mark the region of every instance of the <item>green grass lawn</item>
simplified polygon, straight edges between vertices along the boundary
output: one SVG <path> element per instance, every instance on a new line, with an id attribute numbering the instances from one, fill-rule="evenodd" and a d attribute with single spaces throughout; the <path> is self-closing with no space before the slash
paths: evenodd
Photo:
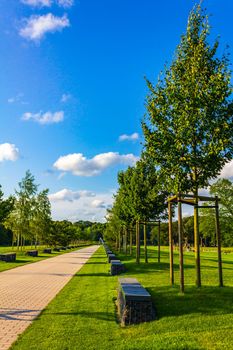
<path id="1" fill-rule="evenodd" d="M 225 288 L 218 288 L 217 258 L 216 251 L 201 253 L 202 261 L 202 279 L 203 287 L 197 290 L 194 284 L 195 277 L 194 262 L 194 255 L 190 252 L 184 254 L 185 262 L 185 295 L 180 295 L 178 283 L 174 288 L 169 287 L 169 259 L 167 247 L 162 249 L 161 264 L 157 263 L 155 248 L 149 247 L 149 264 L 136 265 L 134 259 L 120 255 L 121 260 L 125 262 L 127 270 L 126 276 L 136 277 L 149 291 L 152 295 L 157 312 L 158 319 L 152 322 L 129 326 L 123 328 L 117 323 L 115 305 L 117 282 L 117 277 L 108 275 L 109 266 L 106 262 L 106 257 L 102 247 L 96 253 L 48 306 L 34 323 L 26 331 L 12 348 L 14 350 L 79 350 L 162 349 L 212 349 L 233 349 L 233 253 L 223 254 L 224 280 Z M 178 282 L 178 256 L 175 251 L 175 270 L 176 284 Z"/>
<path id="2" fill-rule="evenodd" d="M 34 247 L 28 246 L 24 247 L 24 251 L 14 249 L 13 251 L 11 247 L 0 247 L 0 254 L 6 253 L 9 252 L 15 252 L 16 254 L 16 261 L 14 262 L 10 262 L 0 261 L 0 272 L 14 268 L 20 266 L 30 263 L 37 262 L 41 260 L 49 258 L 75 250 L 79 249 L 83 247 L 83 245 L 79 245 L 81 246 L 78 248 L 57 252 L 53 252 L 50 254 L 43 253 L 43 249 L 47 247 L 43 246 L 39 246 L 36 248 L 38 251 L 38 257 L 33 257 L 25 255 L 26 251 L 28 250 L 35 249 Z"/>

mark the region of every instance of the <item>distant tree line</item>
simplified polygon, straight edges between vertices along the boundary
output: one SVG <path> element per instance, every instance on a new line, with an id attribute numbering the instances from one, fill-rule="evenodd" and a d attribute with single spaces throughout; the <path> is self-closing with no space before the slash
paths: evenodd
<path id="1" fill-rule="evenodd" d="M 0 245 L 12 246 L 16 246 L 21 249 L 26 245 L 33 245 L 44 244 L 52 246 L 66 246 L 70 244 L 76 244 L 81 241 L 97 241 L 103 236 L 103 232 L 105 228 L 105 224 L 99 223 L 95 223 L 88 221 L 80 221 L 73 223 L 67 220 L 59 221 L 53 221 L 51 217 L 51 207 L 48 195 L 48 189 L 38 192 L 38 186 L 35 182 L 35 178 L 28 170 L 25 176 L 18 185 L 18 188 L 13 195 L 4 200 L 4 194 L 0 185 Z"/>

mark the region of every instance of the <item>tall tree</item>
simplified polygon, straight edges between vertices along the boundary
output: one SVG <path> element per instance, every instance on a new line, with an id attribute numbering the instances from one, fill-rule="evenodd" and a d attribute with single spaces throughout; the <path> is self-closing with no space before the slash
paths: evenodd
<path id="1" fill-rule="evenodd" d="M 217 57 L 218 39 L 211 45 L 208 41 L 210 29 L 205 11 L 199 5 L 194 8 L 189 17 L 186 34 L 181 37 L 181 41 L 177 48 L 175 58 L 170 67 L 166 69 L 164 74 L 159 80 L 156 86 L 147 80 L 149 91 L 146 104 L 147 110 L 147 117 L 142 124 L 145 137 L 145 148 L 159 170 L 163 181 L 168 189 L 176 193 L 180 191 L 192 191 L 196 198 L 196 204 L 198 204 L 198 188 L 207 186 L 210 179 L 216 177 L 226 163 L 232 159 L 233 155 L 233 104 L 231 98 L 230 74 L 228 56 Z M 200 286 L 199 236 L 198 225 L 198 210 L 196 205 L 194 212 L 196 263 L 197 277 L 196 284 Z"/>
<path id="2" fill-rule="evenodd" d="M 35 242 L 35 246 L 37 245 L 38 241 L 39 240 L 43 242 L 46 242 L 46 237 L 49 233 L 50 228 L 51 224 L 51 206 L 50 202 L 48 198 L 48 189 L 46 189 L 42 191 L 34 198 L 34 202 L 33 215 L 32 219 L 30 222 L 30 226 L 33 237 L 34 235 Z"/>

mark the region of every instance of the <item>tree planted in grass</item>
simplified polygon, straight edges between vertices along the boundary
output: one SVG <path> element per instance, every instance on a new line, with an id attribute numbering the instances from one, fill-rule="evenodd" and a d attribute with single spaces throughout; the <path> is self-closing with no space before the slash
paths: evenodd
<path id="1" fill-rule="evenodd" d="M 200 271 L 198 216 L 198 188 L 207 186 L 211 178 L 215 178 L 226 163 L 232 159 L 233 153 L 233 104 L 231 98 L 230 74 L 228 56 L 217 57 L 218 39 L 212 45 L 208 43 L 209 30 L 208 17 L 199 5 L 194 8 L 189 17 L 186 34 L 181 37 L 181 41 L 177 48 L 174 60 L 155 86 L 151 82 L 147 81 L 149 92 L 146 103 L 147 117 L 142 124 L 145 137 L 145 149 L 160 172 L 161 178 L 167 189 L 176 193 L 180 191 L 192 191 L 196 198 L 196 205 L 194 209 L 195 243 L 196 259 L 196 285 L 201 286 Z"/>

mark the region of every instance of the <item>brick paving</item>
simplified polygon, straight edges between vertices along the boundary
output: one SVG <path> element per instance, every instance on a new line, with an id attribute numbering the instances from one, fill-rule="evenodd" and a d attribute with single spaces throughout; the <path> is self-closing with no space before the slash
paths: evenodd
<path id="1" fill-rule="evenodd" d="M 0 350 L 7 350 L 17 338 L 32 322 L 56 295 L 68 282 L 73 276 L 100 246 L 95 246 L 87 247 L 74 252 L 64 254 L 38 262 L 26 265 L 6 271 L 0 273 Z"/>

